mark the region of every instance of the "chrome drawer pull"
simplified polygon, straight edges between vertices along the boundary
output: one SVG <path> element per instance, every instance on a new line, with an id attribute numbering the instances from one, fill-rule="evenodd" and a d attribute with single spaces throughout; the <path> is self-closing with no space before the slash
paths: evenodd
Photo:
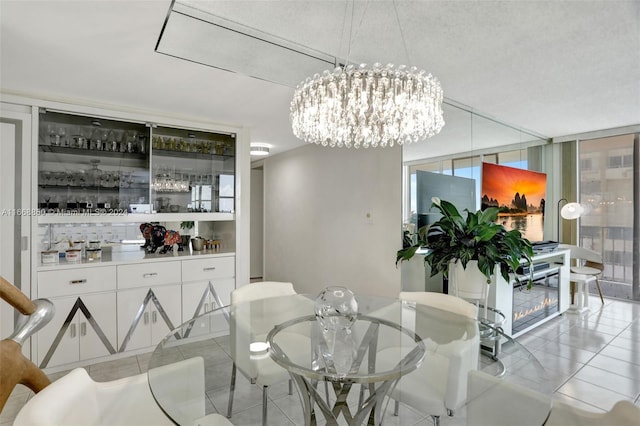
<path id="1" fill-rule="evenodd" d="M 206 267 L 208 268 L 203 268 L 203 271 L 209 271 L 214 270 L 217 268 L 215 267 Z"/>
<path id="2" fill-rule="evenodd" d="M 87 282 L 87 279 L 79 279 L 77 280 L 72 280 L 71 279 L 70 284 L 82 284 Z"/>
<path id="3" fill-rule="evenodd" d="M 86 336 L 87 332 L 86 322 L 82 322 L 80 325 L 80 335 L 82 336 Z"/>
<path id="4" fill-rule="evenodd" d="M 76 324 L 71 324 L 70 327 L 70 338 L 75 338 L 76 336 Z"/>
<path id="5" fill-rule="evenodd" d="M 156 273 L 145 273 L 144 275 L 143 273 L 143 278 L 148 278 L 153 277 L 159 275 Z"/>

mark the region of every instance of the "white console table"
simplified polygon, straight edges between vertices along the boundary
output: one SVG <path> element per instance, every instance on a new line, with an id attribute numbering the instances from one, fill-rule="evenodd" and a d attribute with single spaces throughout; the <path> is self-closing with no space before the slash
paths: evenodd
<path id="1" fill-rule="evenodd" d="M 503 326 L 504 333 L 512 337 L 516 337 L 561 314 L 570 308 L 570 250 L 557 249 L 552 251 L 535 254 L 532 260 L 534 264 L 545 263 L 549 264 L 548 268 L 536 270 L 534 272 L 534 279 L 557 274 L 558 284 L 558 312 L 551 315 L 528 327 L 514 333 L 512 329 L 514 312 L 513 305 L 513 297 L 514 287 L 513 282 L 507 283 L 500 274 L 492 279 L 489 295 L 489 307 L 499 310 L 505 317 L 505 322 Z M 402 291 L 422 291 L 443 292 L 441 273 L 431 278 L 429 265 L 424 262 L 425 251 L 418 251 L 414 257 L 409 262 L 402 262 Z M 525 286 L 527 281 L 522 281 Z M 519 277 L 524 280 L 524 276 Z"/>

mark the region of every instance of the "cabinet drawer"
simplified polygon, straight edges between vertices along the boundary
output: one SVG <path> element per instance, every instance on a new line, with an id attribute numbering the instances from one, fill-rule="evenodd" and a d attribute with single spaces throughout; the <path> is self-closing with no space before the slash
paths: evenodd
<path id="1" fill-rule="evenodd" d="M 187 282 L 223 278 L 235 277 L 235 256 L 227 256 L 225 257 L 220 257 L 191 260 L 183 260 L 182 277 L 182 281 Z"/>
<path id="2" fill-rule="evenodd" d="M 112 266 L 108 267 L 96 267 L 88 268 L 68 269 L 56 271 L 48 271 L 38 272 L 38 297 L 48 297 L 67 296 L 79 294 L 112 290 L 116 290 L 116 268 Z"/>
<path id="3" fill-rule="evenodd" d="M 181 279 L 181 261 L 167 261 L 169 262 L 130 264 L 132 265 L 121 265 L 117 267 L 118 289 L 142 287 L 147 287 L 156 285 L 171 284 L 179 283 Z"/>

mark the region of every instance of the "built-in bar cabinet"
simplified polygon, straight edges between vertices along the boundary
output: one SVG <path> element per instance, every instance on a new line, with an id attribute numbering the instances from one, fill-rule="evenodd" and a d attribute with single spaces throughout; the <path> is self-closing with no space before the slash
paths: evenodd
<path id="1" fill-rule="evenodd" d="M 236 286 L 239 250 L 248 252 L 238 235 L 248 235 L 238 220 L 242 180 L 238 170 L 249 170 L 248 133 L 241 128 L 207 125 L 181 120 L 162 120 L 150 115 L 142 115 L 35 100 L 32 104 L 33 145 L 31 164 L 34 187 L 31 203 L 31 297 L 51 299 L 56 309 L 55 318 L 32 338 L 31 357 L 40 367 L 53 371 L 151 350 L 171 330 L 190 318 L 229 303 L 230 293 Z M 188 239 L 165 240 L 170 246 L 165 254 L 148 250 L 142 225 L 147 223 L 202 240 L 203 244 L 193 246 Z"/>

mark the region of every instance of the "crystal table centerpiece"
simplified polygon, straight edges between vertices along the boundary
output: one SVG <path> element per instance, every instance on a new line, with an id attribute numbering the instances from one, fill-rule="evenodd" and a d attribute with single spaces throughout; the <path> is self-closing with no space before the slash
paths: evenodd
<path id="1" fill-rule="evenodd" d="M 344 287 L 338 286 L 326 287 L 317 297 L 314 306 L 316 318 L 322 334 L 323 341 L 320 346 L 321 353 L 325 368 L 333 370 L 339 375 L 345 376 L 350 370 L 357 351 L 351 332 L 351 328 L 356 320 L 358 312 L 358 304 L 352 291 Z"/>

